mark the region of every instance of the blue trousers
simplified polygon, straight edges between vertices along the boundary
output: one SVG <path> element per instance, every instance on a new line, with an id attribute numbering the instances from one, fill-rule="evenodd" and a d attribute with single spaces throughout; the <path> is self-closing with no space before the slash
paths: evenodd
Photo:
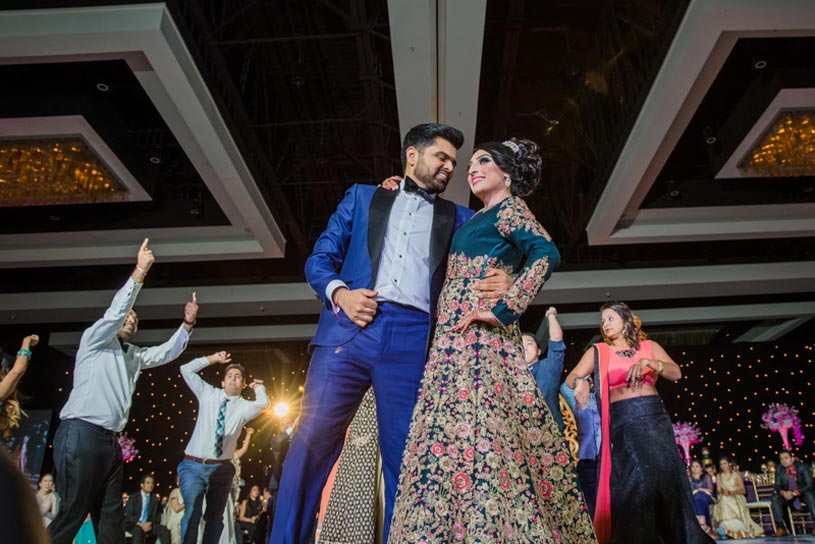
<path id="1" fill-rule="evenodd" d="M 305 544 L 312 538 L 320 497 L 329 474 L 341 451 L 346 430 L 369 386 L 374 386 L 385 489 L 385 514 L 384 535 L 388 534 L 398 482 L 401 460 L 424 369 L 429 328 L 429 317 L 427 313 L 389 303 L 380 303 L 378 312 L 373 322 L 344 345 L 333 347 L 316 347 L 311 360 L 303 397 L 299 426 L 293 436 L 283 467 L 270 544 Z"/>
<path id="2" fill-rule="evenodd" d="M 223 528 L 223 515 L 227 500 L 231 500 L 230 494 L 235 468 L 232 463 L 220 464 L 204 464 L 185 459 L 178 465 L 177 472 L 181 491 L 185 504 L 185 509 L 181 524 L 182 544 L 197 544 L 199 524 L 202 514 L 204 519 L 204 531 L 202 544 L 218 544 Z M 206 511 L 202 513 L 204 496 L 207 500 Z"/>

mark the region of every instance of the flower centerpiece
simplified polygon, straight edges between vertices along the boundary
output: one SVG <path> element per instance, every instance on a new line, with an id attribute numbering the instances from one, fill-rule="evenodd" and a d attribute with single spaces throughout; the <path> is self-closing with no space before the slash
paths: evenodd
<path id="1" fill-rule="evenodd" d="M 679 421 L 673 425 L 673 428 L 676 444 L 681 447 L 684 452 L 684 458 L 687 465 L 689 465 L 691 460 L 690 451 L 691 446 L 701 442 L 700 433 L 699 429 L 693 424 Z"/>
<path id="2" fill-rule="evenodd" d="M 122 454 L 122 458 L 125 463 L 132 462 L 140 451 L 134 447 L 135 439 L 128 437 L 126 433 L 121 433 L 118 437 L 118 441 Z"/>
<path id="3" fill-rule="evenodd" d="M 804 436 L 801 429 L 801 422 L 799 417 L 797 408 L 778 403 L 769 404 L 768 410 L 762 416 L 762 427 L 769 430 L 778 432 L 780 434 L 785 450 L 790 452 L 791 446 L 789 439 L 789 432 L 792 428 L 794 443 L 799 446 L 803 444 Z"/>

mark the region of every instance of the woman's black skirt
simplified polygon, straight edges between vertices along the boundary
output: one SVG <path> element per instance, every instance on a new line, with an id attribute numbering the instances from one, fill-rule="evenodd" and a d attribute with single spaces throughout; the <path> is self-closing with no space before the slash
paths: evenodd
<path id="1" fill-rule="evenodd" d="M 610 421 L 612 468 L 610 483 L 612 518 L 612 532 L 611 543 L 620 544 L 690 544 L 714 542 L 701 528 L 696 516 L 687 473 L 676 446 L 671 422 L 659 396 L 646 396 L 614 402 L 610 406 Z"/>

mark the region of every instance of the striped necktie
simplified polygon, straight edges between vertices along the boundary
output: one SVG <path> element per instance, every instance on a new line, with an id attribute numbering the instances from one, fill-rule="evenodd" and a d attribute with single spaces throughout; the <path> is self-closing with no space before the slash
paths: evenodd
<path id="1" fill-rule="evenodd" d="M 223 442 L 225 426 L 225 416 L 227 404 L 230 400 L 225 397 L 221 402 L 216 422 L 214 453 L 216 458 L 220 458 L 223 452 Z"/>

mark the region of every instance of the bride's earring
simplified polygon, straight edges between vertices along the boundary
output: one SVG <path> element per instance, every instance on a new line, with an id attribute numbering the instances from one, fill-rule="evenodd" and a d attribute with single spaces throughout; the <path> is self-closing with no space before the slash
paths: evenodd
<path id="1" fill-rule="evenodd" d="M 508 176 L 506 176 L 505 179 L 505 185 L 506 187 L 510 187 L 511 185 L 511 178 Z"/>

